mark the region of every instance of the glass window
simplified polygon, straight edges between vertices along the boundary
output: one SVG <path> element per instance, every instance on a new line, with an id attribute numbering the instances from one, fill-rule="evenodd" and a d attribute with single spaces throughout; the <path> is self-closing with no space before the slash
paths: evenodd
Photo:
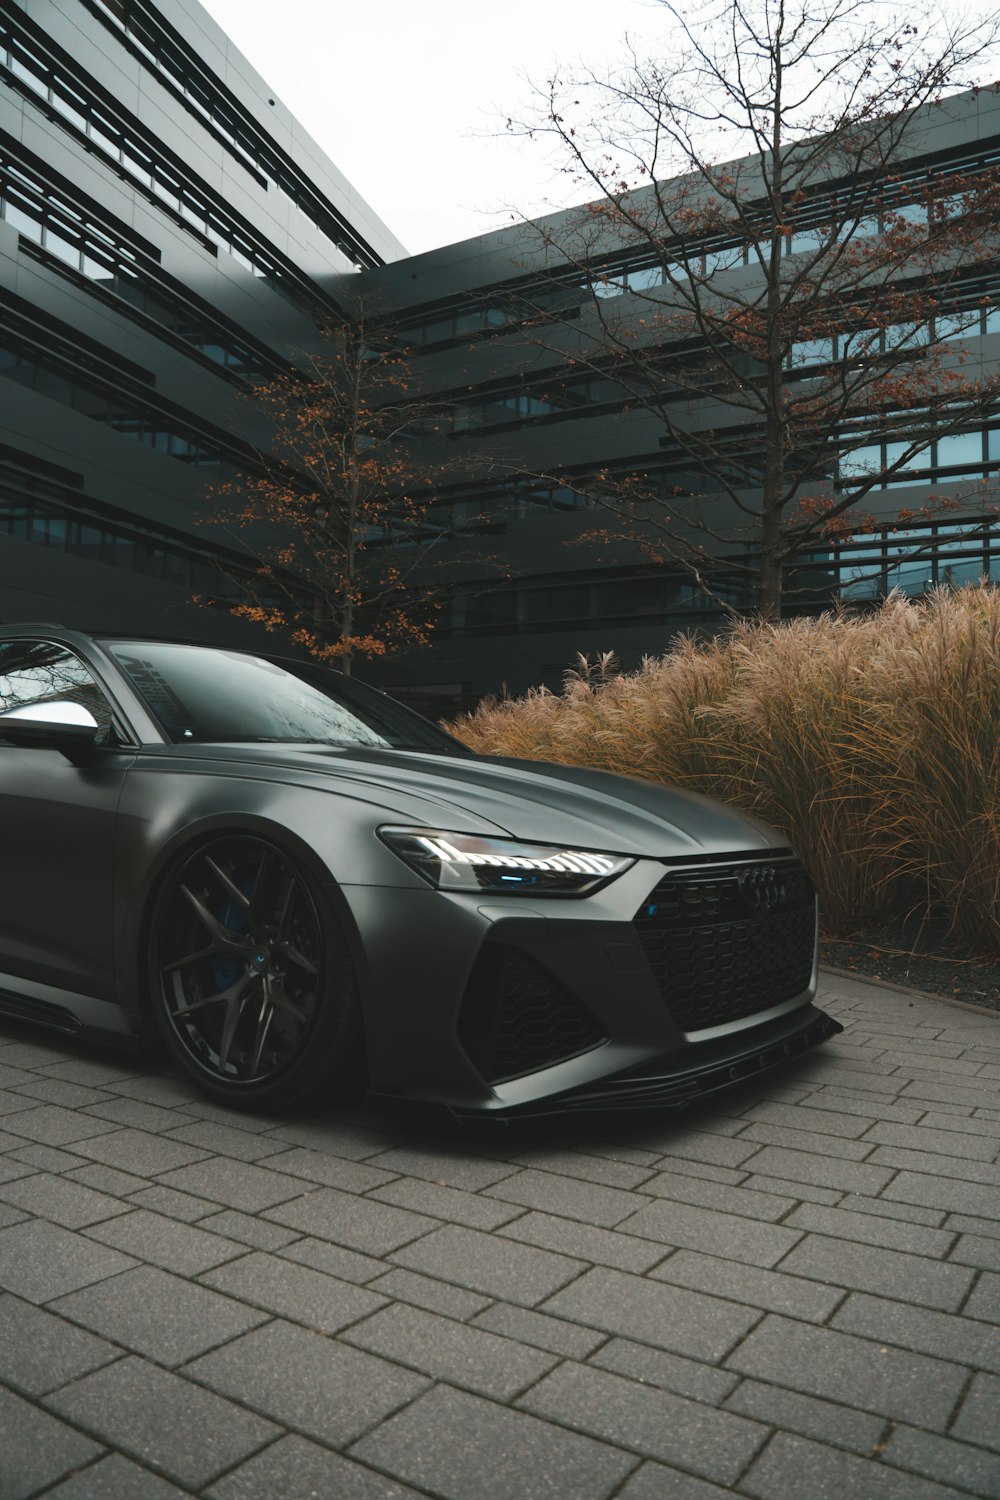
<path id="1" fill-rule="evenodd" d="M 868 477 L 881 471 L 883 467 L 881 444 L 876 443 L 857 447 L 849 452 L 842 452 L 839 457 L 839 473 L 841 478 L 858 477 Z"/>
<path id="2" fill-rule="evenodd" d="M 110 725 L 112 714 L 110 704 L 89 670 L 79 658 L 65 647 L 45 640 L 0 640 L 0 715 L 33 706 L 59 702 L 74 702 L 87 709 L 102 727 Z"/>
<path id="3" fill-rule="evenodd" d="M 939 468 L 961 464 L 975 464 L 981 461 L 983 457 L 982 432 L 978 430 L 973 432 L 956 433 L 939 439 L 936 445 L 936 461 Z"/>

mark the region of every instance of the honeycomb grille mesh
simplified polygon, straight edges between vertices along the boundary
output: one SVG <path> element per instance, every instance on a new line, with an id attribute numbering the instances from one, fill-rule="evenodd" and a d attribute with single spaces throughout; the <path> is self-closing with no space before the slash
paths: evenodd
<path id="1" fill-rule="evenodd" d="M 576 1056 L 607 1041 L 607 1034 L 595 1018 L 562 984 L 531 956 L 512 947 L 494 945 L 485 949 L 476 965 L 464 999 L 458 1028 L 459 1040 L 483 1077 L 490 1083 L 501 1083 Z"/>
<path id="2" fill-rule="evenodd" d="M 805 990 L 811 981 L 815 941 L 815 891 L 803 867 L 793 858 L 673 871 L 662 879 L 634 918 L 634 925 L 671 1016 L 682 1031 L 691 1032 L 735 1021 L 788 1000 Z"/>

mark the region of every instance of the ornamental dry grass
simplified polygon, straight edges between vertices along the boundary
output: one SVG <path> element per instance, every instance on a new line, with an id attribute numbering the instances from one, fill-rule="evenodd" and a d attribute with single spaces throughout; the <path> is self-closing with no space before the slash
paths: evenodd
<path id="1" fill-rule="evenodd" d="M 876 615 L 737 625 L 727 636 L 700 644 L 682 638 L 664 658 L 646 660 L 637 673 L 618 674 L 610 657 L 569 674 L 561 695 L 535 689 L 522 698 L 487 702 L 449 727 L 479 752 L 548 760 L 631 774 L 711 795 L 744 808 L 783 830 L 809 867 L 820 890 L 825 930 L 842 937 L 893 915 L 943 915 L 968 954 L 1000 955 L 1000 589 L 976 587 L 935 594 L 917 603 L 892 596 Z"/>

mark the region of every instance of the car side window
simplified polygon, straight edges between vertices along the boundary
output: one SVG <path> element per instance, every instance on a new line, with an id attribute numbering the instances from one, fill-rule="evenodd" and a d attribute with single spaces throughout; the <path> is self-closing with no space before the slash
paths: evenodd
<path id="1" fill-rule="evenodd" d="M 57 717 L 57 705 L 77 705 L 91 714 L 105 736 L 112 723 L 112 706 L 85 663 L 70 649 L 58 643 L 41 639 L 0 639 L 0 716 L 15 711 L 52 705 L 52 715 Z M 72 712 L 67 712 L 66 719 L 72 719 Z"/>

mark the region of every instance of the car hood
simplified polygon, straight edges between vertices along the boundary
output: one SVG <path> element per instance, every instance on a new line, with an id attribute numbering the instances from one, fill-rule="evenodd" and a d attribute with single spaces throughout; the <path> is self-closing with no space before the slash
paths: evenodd
<path id="1" fill-rule="evenodd" d="M 255 744 L 174 746 L 170 758 L 226 763 L 233 772 L 313 784 L 319 789 L 359 797 L 380 807 L 393 822 L 471 833 L 503 832 L 520 839 L 657 857 L 672 857 L 787 847 L 787 840 L 763 823 L 735 809 L 699 795 L 626 776 L 558 764 L 478 756 L 464 757 L 350 747 Z"/>

